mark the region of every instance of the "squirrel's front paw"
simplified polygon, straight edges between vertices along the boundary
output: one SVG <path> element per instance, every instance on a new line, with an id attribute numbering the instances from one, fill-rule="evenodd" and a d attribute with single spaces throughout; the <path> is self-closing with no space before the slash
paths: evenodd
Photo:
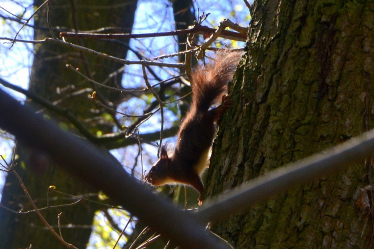
<path id="1" fill-rule="evenodd" d="M 226 94 L 222 96 L 222 102 L 221 106 L 226 109 L 230 107 L 232 103 L 232 101 L 229 95 L 227 94 Z"/>
<path id="2" fill-rule="evenodd" d="M 203 202 L 203 199 L 201 195 L 200 196 L 198 200 L 198 205 L 201 206 Z"/>

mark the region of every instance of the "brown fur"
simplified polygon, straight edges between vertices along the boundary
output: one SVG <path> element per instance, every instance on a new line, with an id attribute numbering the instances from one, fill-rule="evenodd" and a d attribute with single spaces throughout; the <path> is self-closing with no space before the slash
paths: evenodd
<path id="1" fill-rule="evenodd" d="M 195 69 L 192 75 L 193 80 L 192 84 L 193 98 L 191 108 L 183 121 L 178 134 L 178 138 L 175 150 L 172 156 L 167 155 L 166 148 L 162 148 L 160 159 L 155 163 L 145 178 L 150 183 L 155 186 L 173 183 L 179 183 L 191 185 L 200 193 L 199 204 L 201 204 L 203 199 L 203 192 L 204 188 L 200 175 L 209 164 L 208 161 L 210 148 L 215 134 L 215 123 L 219 117 L 231 104 L 231 100 L 226 96 L 228 84 L 231 81 L 239 59 L 241 55 L 240 53 L 217 53 L 215 60 L 204 67 L 200 66 Z M 222 98 L 222 104 L 215 108 L 208 110 L 215 103 Z"/>
<path id="2" fill-rule="evenodd" d="M 192 74 L 192 79 L 193 103 L 199 110 L 203 111 L 207 111 L 212 105 L 221 100 L 222 96 L 227 93 L 228 82 L 231 81 L 239 60 L 242 54 L 237 52 L 230 53 L 226 52 L 217 52 L 215 59 L 205 66 L 203 65 L 197 67 Z"/>

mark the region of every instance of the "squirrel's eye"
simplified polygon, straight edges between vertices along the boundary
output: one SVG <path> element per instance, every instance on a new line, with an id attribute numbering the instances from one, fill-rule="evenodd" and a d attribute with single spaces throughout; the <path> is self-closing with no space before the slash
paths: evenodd
<path id="1" fill-rule="evenodd" d="M 154 167 L 152 167 L 150 172 L 155 172 L 156 170 L 156 168 Z"/>

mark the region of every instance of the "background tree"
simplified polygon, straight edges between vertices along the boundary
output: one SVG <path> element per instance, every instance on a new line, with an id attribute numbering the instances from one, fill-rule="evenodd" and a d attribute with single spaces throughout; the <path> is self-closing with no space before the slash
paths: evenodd
<path id="1" fill-rule="evenodd" d="M 186 29 L 191 25 L 195 19 L 195 15 L 194 6 L 192 0 L 174 0 L 170 1 L 172 5 L 175 24 L 175 30 L 179 30 Z M 133 243 L 134 243 L 134 247 L 138 246 L 144 242 L 143 240 L 139 240 L 138 237 L 144 229 L 148 229 L 146 225 L 138 221 L 133 232 L 125 246 L 125 248 Z M 170 191 L 170 187 L 165 186 L 162 191 L 172 197 L 180 203 L 184 203 L 185 199 L 184 191 L 182 186 L 177 186 L 171 194 Z M 186 43 L 187 35 L 177 35 L 178 43 L 178 52 L 186 50 Z M 158 240 L 154 242 L 147 245 L 147 248 L 161 248 L 165 246 L 165 241 Z M 187 194 L 189 203 L 193 203 L 197 199 L 197 195 L 195 194 L 195 190 L 189 188 L 188 195 Z M 180 92 L 180 97 L 186 94 L 190 91 L 190 87 L 187 86 L 182 88 Z M 181 112 L 185 115 L 187 107 L 182 105 Z M 185 62 L 184 55 L 179 56 L 179 62 Z M 147 231 L 147 235 L 152 233 L 156 232 L 151 230 Z M 181 73 L 184 74 L 183 69 L 181 69 Z"/>
<path id="2" fill-rule="evenodd" d="M 244 182 L 267 173 L 274 169 L 324 150 L 369 130 L 373 127 L 373 108 L 374 36 L 373 28 L 374 3 L 370 1 L 256 1 L 252 9 L 253 19 L 249 28 L 249 38 L 246 45 L 246 53 L 231 90 L 231 96 L 234 101 L 233 106 L 223 119 L 213 152 L 208 176 L 206 192 L 209 197 L 239 185 Z M 372 157 L 352 165 L 345 171 L 305 184 L 231 218 L 213 226 L 213 230 L 226 239 L 236 248 L 373 248 Z"/>

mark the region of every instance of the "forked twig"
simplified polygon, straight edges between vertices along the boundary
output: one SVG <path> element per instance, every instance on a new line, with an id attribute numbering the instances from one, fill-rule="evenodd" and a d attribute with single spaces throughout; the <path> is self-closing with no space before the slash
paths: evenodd
<path id="1" fill-rule="evenodd" d="M 160 154 L 162 144 L 163 134 L 164 118 L 164 114 L 163 109 L 165 105 L 163 101 L 162 101 L 158 95 L 151 86 L 148 80 L 148 78 L 145 70 L 145 66 L 143 65 L 142 64 L 143 75 L 145 82 L 148 88 L 149 89 L 150 89 L 156 99 L 159 103 L 160 104 L 161 118 L 161 124 L 160 139 L 160 143 L 159 147 L 158 154 Z"/>
<path id="2" fill-rule="evenodd" d="M 204 43 L 200 45 L 196 58 L 199 59 L 204 55 L 205 51 L 217 38 L 221 36 L 222 32 L 228 27 L 229 27 L 235 30 L 244 35 L 247 31 L 247 28 L 242 27 L 239 25 L 235 23 L 234 23 L 228 19 L 224 19 L 224 20 L 220 22 L 219 26 L 215 33 L 212 34 L 208 39 L 204 41 Z"/>
<path id="3" fill-rule="evenodd" d="M 45 2 L 41 4 L 38 8 L 26 21 L 19 30 L 16 34 L 14 38 L 12 40 L 12 45 L 9 47 L 12 48 L 14 44 L 17 40 L 18 39 L 16 39 L 20 32 L 29 22 L 33 17 L 43 6 L 49 2 L 49 0 L 46 0 Z"/>

